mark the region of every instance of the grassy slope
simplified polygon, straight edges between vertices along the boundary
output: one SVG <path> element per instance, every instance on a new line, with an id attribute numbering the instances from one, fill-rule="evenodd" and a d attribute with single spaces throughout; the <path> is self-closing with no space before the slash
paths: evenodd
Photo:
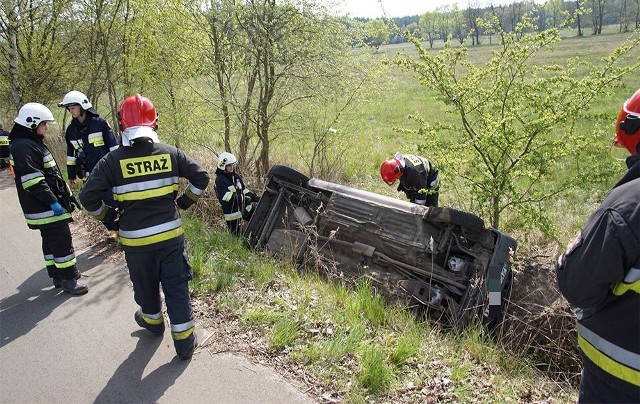
<path id="1" fill-rule="evenodd" d="M 386 305 L 366 281 L 353 290 L 338 282 L 328 282 L 314 273 L 301 274 L 287 264 L 249 251 L 240 242 L 219 229 L 206 229 L 200 220 L 188 220 L 186 227 L 191 260 L 196 276 L 191 286 L 199 297 L 208 302 L 210 313 L 202 317 L 234 318 L 234 324 L 223 324 L 216 338 L 221 339 L 225 331 L 234 336 L 250 335 L 248 345 L 264 360 L 281 369 L 296 369 L 291 377 L 307 380 L 310 392 L 324 397 L 321 401 L 362 402 L 427 402 L 431 400 L 450 402 L 571 402 L 575 400 L 575 391 L 569 384 L 554 381 L 535 369 L 528 358 L 511 349 L 505 350 L 473 327 L 463 334 L 440 330 L 413 316 L 403 308 Z"/>
<path id="2" fill-rule="evenodd" d="M 462 335 L 435 329 L 394 307 L 386 307 L 365 282 L 354 290 L 330 283 L 312 274 L 302 275 L 287 265 L 253 254 L 219 229 L 206 231 L 196 222 L 189 222 L 189 237 L 194 267 L 198 275 L 193 285 L 200 295 L 210 300 L 218 310 L 231 312 L 244 332 L 252 332 L 264 336 L 263 347 L 272 357 L 301 367 L 324 387 L 319 390 L 329 397 L 348 402 L 424 402 L 429 400 L 467 402 L 571 402 L 575 400 L 575 389 L 567 383 L 554 381 L 533 366 L 532 359 L 521 353 L 524 347 L 499 347 L 491 339 L 472 329 Z M 431 119 L 457 119 L 447 114 L 443 104 L 434 93 L 422 87 L 410 73 L 392 67 L 381 80 L 378 95 L 368 104 L 347 116 L 346 135 L 349 139 L 340 181 L 362 188 L 391 195 L 396 193 L 378 180 L 378 163 L 397 151 L 414 152 L 421 139 L 399 133 L 397 128 L 411 128 L 414 124 L 407 116 L 415 114 Z M 593 62 L 619 45 L 626 36 L 613 34 L 596 37 L 568 38 L 556 47 L 556 51 L 540 56 L 544 63 L 563 63 L 569 57 L 587 57 Z M 558 203 L 562 215 L 567 221 L 567 236 L 580 226 L 607 188 L 606 183 L 598 188 L 568 195 L 568 199 L 582 203 Z M 615 88 L 593 108 L 614 119 L 621 101 L 639 85 L 635 77 L 625 78 L 622 88 Z M 296 166 L 289 149 L 276 144 L 272 162 Z M 481 62 L 489 58 L 491 46 L 471 49 L 473 59 Z M 403 45 L 380 49 L 387 55 L 416 52 L 409 46 Z M 601 134 L 604 159 L 614 131 L 607 129 Z M 590 123 L 584 122 L 576 130 L 589 130 Z M 451 202 L 445 190 L 442 197 L 444 205 Z M 566 379 L 576 380 L 575 375 L 564 375 Z"/>

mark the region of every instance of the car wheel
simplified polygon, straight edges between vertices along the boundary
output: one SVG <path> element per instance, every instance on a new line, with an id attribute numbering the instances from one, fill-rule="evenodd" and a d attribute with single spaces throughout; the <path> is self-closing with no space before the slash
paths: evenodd
<path id="1" fill-rule="evenodd" d="M 423 219 L 437 223 L 458 225 L 473 231 L 483 230 L 485 228 L 483 219 L 470 213 L 447 207 L 429 207 L 428 211 L 423 215 Z"/>
<path id="2" fill-rule="evenodd" d="M 275 165 L 269 170 L 268 177 L 268 184 L 270 188 L 277 190 L 279 187 L 277 184 L 278 182 L 283 180 L 294 185 L 306 187 L 309 180 L 307 176 L 289 167 L 281 165 Z M 276 181 L 272 181 L 275 177 Z"/>

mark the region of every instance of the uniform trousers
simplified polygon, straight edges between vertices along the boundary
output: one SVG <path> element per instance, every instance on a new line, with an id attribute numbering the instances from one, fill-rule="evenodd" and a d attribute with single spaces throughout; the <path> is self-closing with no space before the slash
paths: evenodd
<path id="1" fill-rule="evenodd" d="M 73 279 L 78 271 L 76 267 L 76 261 L 70 228 L 68 223 L 63 223 L 53 227 L 41 228 L 40 230 L 42 241 L 42 249 L 48 274 L 51 278 L 62 279 Z"/>

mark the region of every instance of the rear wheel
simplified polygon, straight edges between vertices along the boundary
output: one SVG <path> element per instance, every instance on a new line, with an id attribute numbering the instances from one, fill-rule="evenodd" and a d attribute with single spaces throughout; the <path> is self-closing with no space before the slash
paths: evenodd
<path id="1" fill-rule="evenodd" d="M 281 165 L 274 165 L 269 171 L 268 175 L 269 181 L 268 179 L 267 187 L 276 191 L 280 188 L 280 183 L 283 181 L 297 186 L 306 187 L 309 180 L 307 176 L 289 167 Z"/>
<path id="2" fill-rule="evenodd" d="M 429 207 L 428 211 L 423 216 L 424 220 L 432 221 L 437 223 L 457 225 L 473 231 L 483 230 L 485 228 L 483 219 L 470 213 L 447 207 Z"/>

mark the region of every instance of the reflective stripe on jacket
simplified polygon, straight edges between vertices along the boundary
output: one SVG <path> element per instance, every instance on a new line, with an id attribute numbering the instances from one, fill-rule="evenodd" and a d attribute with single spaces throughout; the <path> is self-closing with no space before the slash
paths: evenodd
<path id="1" fill-rule="evenodd" d="M 86 112 L 87 116 L 81 124 L 78 119 L 73 119 L 67 128 L 65 134 L 65 139 L 67 147 L 67 163 L 68 179 L 75 179 L 77 176 L 76 167 L 78 154 L 78 150 L 82 149 L 86 157 L 85 168 L 86 172 L 92 171 L 96 164 L 105 154 L 118 148 L 119 146 L 116 138 L 110 126 L 102 117 Z"/>
<path id="2" fill-rule="evenodd" d="M 428 194 L 436 192 L 439 190 L 440 181 L 439 172 L 434 163 L 424 157 L 412 155 L 403 155 L 403 175 L 401 176 L 399 185 L 397 190 L 405 192 L 408 198 L 412 200 L 421 199 L 425 199 Z"/>
<path id="3" fill-rule="evenodd" d="M 242 219 L 243 215 L 242 209 L 245 204 L 245 197 L 251 193 L 246 187 L 240 175 L 234 172 L 230 173 L 219 168 L 216 171 L 215 187 L 216 195 L 221 205 L 225 221 L 230 221 Z"/>
<path id="4" fill-rule="evenodd" d="M 58 186 L 64 185 L 64 181 L 54 158 L 42 139 L 29 129 L 16 124 L 11 132 L 10 157 L 15 175 L 15 180 L 18 197 L 26 221 L 29 228 L 34 229 L 52 227 L 72 221 L 72 215 L 66 211 L 61 215 L 55 215 L 51 208 L 51 204 L 57 201 Z"/>
<path id="5" fill-rule="evenodd" d="M 103 203 L 102 196 L 109 188 L 113 193 L 113 197 L 122 213 L 119 219 L 119 239 L 124 249 L 129 249 L 139 251 L 156 249 L 182 240 L 184 236 L 179 213 L 175 203 L 180 187 L 180 178 L 187 178 L 189 183 L 180 199 L 185 198 L 192 202 L 202 195 L 209 181 L 209 174 L 191 158 L 175 147 L 160 143 L 149 143 L 144 145 L 121 147 L 104 157 L 93 170 L 80 194 L 81 202 L 92 215 L 102 220 L 109 216 L 110 207 Z"/>
<path id="6" fill-rule="evenodd" d="M 630 169 L 625 176 L 610 192 L 600 206 L 590 217 L 582 230 L 571 243 L 559 260 L 556 271 L 558 283 L 561 292 L 578 312 L 578 343 L 585 357 L 585 365 L 607 377 L 608 384 L 632 397 L 640 397 L 640 209 L 638 203 L 640 199 L 640 157 L 628 160 Z"/>

